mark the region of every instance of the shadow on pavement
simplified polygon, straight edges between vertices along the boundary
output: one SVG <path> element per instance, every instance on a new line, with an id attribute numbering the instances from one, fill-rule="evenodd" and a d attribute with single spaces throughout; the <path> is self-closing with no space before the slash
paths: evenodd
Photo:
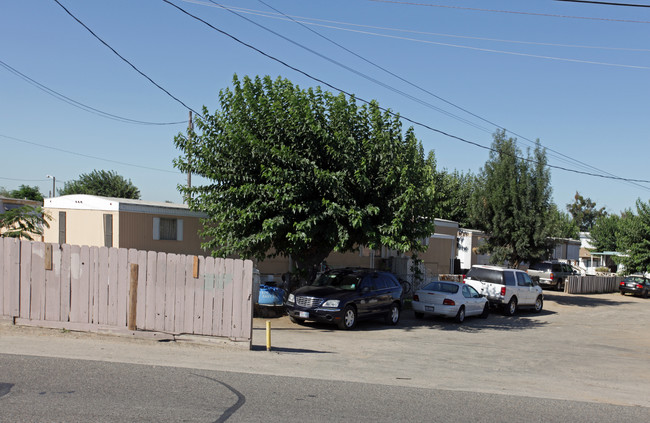
<path id="1" fill-rule="evenodd" d="M 553 294 L 544 292 L 544 301 L 552 301 L 560 305 L 586 307 L 613 306 L 618 306 L 631 303 L 633 301 L 626 300 L 621 295 L 616 299 L 600 297 L 604 295 L 609 295 L 611 294 L 595 294 L 590 296 L 586 296 L 571 294 L 572 295 L 562 294 Z"/>
<path id="2" fill-rule="evenodd" d="M 278 352 L 300 354 L 331 354 L 331 351 L 320 351 L 308 349 L 295 348 L 277 347 L 272 347 L 270 352 Z M 266 351 L 266 346 L 262 345 L 252 345 L 251 351 Z"/>

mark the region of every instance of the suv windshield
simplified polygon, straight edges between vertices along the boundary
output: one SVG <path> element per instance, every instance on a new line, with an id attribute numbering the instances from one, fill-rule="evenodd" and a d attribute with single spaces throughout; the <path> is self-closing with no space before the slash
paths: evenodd
<path id="1" fill-rule="evenodd" d="M 360 278 L 357 276 L 352 274 L 332 273 L 324 273 L 310 284 L 312 286 L 328 286 L 338 288 L 338 289 L 354 291 L 359 286 L 360 282 Z"/>

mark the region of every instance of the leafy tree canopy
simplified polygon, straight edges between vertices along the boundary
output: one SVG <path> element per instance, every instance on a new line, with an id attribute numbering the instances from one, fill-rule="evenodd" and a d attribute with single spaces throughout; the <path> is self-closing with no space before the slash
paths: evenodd
<path id="1" fill-rule="evenodd" d="M 620 231 L 621 217 L 617 215 L 606 215 L 597 218 L 590 232 L 594 251 L 600 252 L 609 251 L 617 251 L 618 247 L 618 239 L 620 235 Z"/>
<path id="2" fill-rule="evenodd" d="M 650 203 L 642 202 L 639 198 L 636 202 L 636 214 L 630 211 L 626 212 L 619 221 L 617 244 L 617 250 L 627 255 L 616 260 L 624 264 L 628 272 L 650 272 Z"/>
<path id="3" fill-rule="evenodd" d="M 332 251 L 350 251 L 362 244 L 372 249 L 382 246 L 401 251 L 424 249 L 420 240 L 434 232 L 433 181 L 431 167 L 427 166 L 422 147 L 411 128 L 403 133 L 399 118 L 381 110 L 376 102 L 358 107 L 354 99 L 313 88 L 303 90 L 286 79 L 263 77 L 237 79 L 235 75 L 232 88 L 220 91 L 221 110 L 211 115 L 204 107 L 204 117 L 196 120 L 197 133 L 189 137 L 179 134 L 175 139 L 176 146 L 184 153 L 174 163 L 183 172 L 190 171 L 207 179 L 207 184 L 190 187 L 179 186 L 193 210 L 203 211 L 208 215 L 202 233 L 208 240 L 204 245 L 216 256 L 238 255 L 245 258 L 263 259 L 270 255 L 291 255 L 298 269 L 304 270 L 322 261 Z"/>
<path id="4" fill-rule="evenodd" d="M 25 185 L 21 185 L 18 189 L 11 191 L 8 196 L 12 198 L 24 199 L 36 201 L 40 201 L 43 202 L 44 198 L 37 186 L 32 187 Z"/>
<path id="5" fill-rule="evenodd" d="M 43 227 L 49 227 L 47 220 L 48 216 L 44 214 L 41 207 L 24 206 L 8 210 L 0 214 L 0 236 L 4 237 L 23 238 L 33 240 L 32 235 L 43 235 Z"/>
<path id="6" fill-rule="evenodd" d="M 571 215 L 566 212 L 560 211 L 556 204 L 551 204 L 551 214 L 553 225 L 553 229 L 552 236 L 558 238 L 579 239 L 579 230 L 578 226 L 571 216 Z"/>
<path id="7" fill-rule="evenodd" d="M 528 158 L 522 158 L 515 139 L 507 138 L 504 130 L 495 132 L 490 156 L 483 169 L 472 198 L 472 212 L 478 228 L 484 230 L 489 236 L 481 251 L 490 253 L 492 263 L 507 263 L 513 267 L 518 267 L 521 262 L 534 262 L 547 258 L 551 248 L 548 238 L 552 235 L 552 225 L 550 173 L 546 165 L 547 161 L 545 152 L 538 143 L 532 155 L 528 152 Z"/>
<path id="8" fill-rule="evenodd" d="M 80 194 L 85 194 L 109 197 L 133 199 L 140 199 L 140 191 L 131 181 L 126 179 L 114 171 L 94 170 L 91 173 L 81 174 L 79 179 L 64 183 L 64 189 L 59 190 L 59 195 Z"/>
<path id="9" fill-rule="evenodd" d="M 604 207 L 597 209 L 596 207 L 596 203 L 589 198 L 585 198 L 577 192 L 576 192 L 573 203 L 567 204 L 567 210 L 572 216 L 581 231 L 590 231 L 595 222 L 598 218 L 607 214 Z"/>
<path id="10" fill-rule="evenodd" d="M 471 227 L 473 224 L 470 213 L 470 202 L 476 183 L 476 176 L 470 172 L 466 173 L 456 171 L 450 172 L 445 169 L 438 171 L 436 168 L 436 160 L 433 152 L 430 152 L 427 160 L 433 171 L 435 183 L 434 202 L 436 210 L 436 217 L 443 219 L 454 221 L 459 223 L 460 227 Z"/>

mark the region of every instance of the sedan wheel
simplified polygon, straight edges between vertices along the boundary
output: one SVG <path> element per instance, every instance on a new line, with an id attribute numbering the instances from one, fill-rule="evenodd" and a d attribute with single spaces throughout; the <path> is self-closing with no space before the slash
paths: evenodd
<path id="1" fill-rule="evenodd" d="M 461 323 L 465 320 L 465 310 L 464 306 L 461 306 L 455 318 L 456 322 Z"/>
<path id="2" fill-rule="evenodd" d="M 490 311 L 489 303 L 486 302 L 484 306 L 483 310 L 480 316 L 482 318 L 487 318 L 489 315 L 489 309 Z"/>
<path id="3" fill-rule="evenodd" d="M 347 330 L 351 329 L 355 326 L 357 318 L 357 314 L 355 308 L 349 305 L 344 308 L 343 319 L 339 323 L 339 328 L 342 329 Z"/>
<path id="4" fill-rule="evenodd" d="M 391 325 L 395 325 L 398 323 L 400 316 L 400 310 L 398 305 L 394 303 L 391 305 L 390 312 L 386 315 L 385 319 L 386 323 Z"/>
<path id="5" fill-rule="evenodd" d="M 541 296 L 538 296 L 535 302 L 534 308 L 534 312 L 537 313 L 541 312 L 543 307 L 543 300 Z"/>

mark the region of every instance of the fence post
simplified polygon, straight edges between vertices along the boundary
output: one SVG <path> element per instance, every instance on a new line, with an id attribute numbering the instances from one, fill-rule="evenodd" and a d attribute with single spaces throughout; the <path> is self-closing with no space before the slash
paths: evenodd
<path id="1" fill-rule="evenodd" d="M 127 323 L 128 330 L 135 331 L 136 329 L 137 300 L 138 272 L 138 264 L 131 263 L 130 268 L 130 275 L 129 298 L 129 305 Z"/>

